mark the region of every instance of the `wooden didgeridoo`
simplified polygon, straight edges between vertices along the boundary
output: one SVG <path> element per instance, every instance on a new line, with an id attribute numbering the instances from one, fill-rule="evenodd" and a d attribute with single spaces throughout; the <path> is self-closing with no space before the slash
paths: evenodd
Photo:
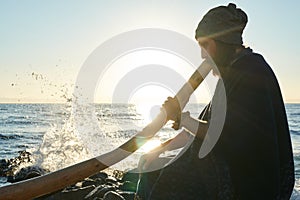
<path id="1" fill-rule="evenodd" d="M 129 140 L 116 149 L 104 154 L 79 163 L 54 172 L 38 177 L 26 180 L 6 186 L 0 187 L 0 199 L 11 200 L 26 199 L 30 199 L 38 197 L 57 191 L 82 180 L 85 178 L 97 173 L 116 163 L 117 163 L 127 157 L 138 149 L 157 133 L 166 123 L 166 112 L 161 111 L 154 120 Z M 187 103 L 191 95 L 204 79 L 211 70 L 212 69 L 210 61 L 205 60 L 191 76 L 187 83 L 185 83 L 175 96 L 177 98 L 182 110 Z"/>

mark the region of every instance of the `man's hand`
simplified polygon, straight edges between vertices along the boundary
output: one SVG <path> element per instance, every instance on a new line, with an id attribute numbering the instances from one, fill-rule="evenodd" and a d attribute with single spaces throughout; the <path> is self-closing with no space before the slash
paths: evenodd
<path id="1" fill-rule="evenodd" d="M 163 108 L 167 115 L 167 120 L 177 121 L 181 116 L 181 108 L 177 99 L 176 98 L 168 97 L 167 99 L 162 106 L 162 110 Z"/>
<path id="2" fill-rule="evenodd" d="M 181 128 L 181 124 L 182 110 L 179 104 L 177 99 L 176 98 L 168 97 L 167 99 L 162 106 L 167 115 L 167 120 L 171 120 L 175 122 L 173 123 L 172 127 L 173 129 L 177 130 Z"/>
<path id="3" fill-rule="evenodd" d="M 190 112 L 188 111 L 186 112 L 182 112 L 180 118 L 175 121 L 174 122 L 172 126 L 173 129 L 177 130 L 181 129 L 184 125 L 183 125 L 187 118 L 188 119 L 190 116 Z"/>

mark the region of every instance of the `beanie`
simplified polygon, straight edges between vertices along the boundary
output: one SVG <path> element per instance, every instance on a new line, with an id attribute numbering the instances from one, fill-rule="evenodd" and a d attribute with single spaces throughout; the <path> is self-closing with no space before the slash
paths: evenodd
<path id="1" fill-rule="evenodd" d="M 237 6 L 231 2 L 228 6 L 220 6 L 212 9 L 207 12 L 199 23 L 196 32 L 196 36 L 195 34 L 196 39 L 200 37 L 206 37 L 221 41 L 225 43 L 232 44 L 243 44 L 242 38 L 242 34 L 245 27 L 248 21 L 246 13 L 240 9 L 235 7 Z"/>

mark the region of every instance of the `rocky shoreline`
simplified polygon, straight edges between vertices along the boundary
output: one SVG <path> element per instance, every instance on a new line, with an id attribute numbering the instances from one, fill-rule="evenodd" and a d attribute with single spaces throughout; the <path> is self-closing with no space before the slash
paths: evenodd
<path id="1" fill-rule="evenodd" d="M 125 173 L 117 170 L 110 171 L 106 170 L 107 171 L 102 171 L 75 184 L 67 187 L 59 191 L 43 196 L 36 198 L 36 200 L 59 200 L 63 199 L 70 200 L 76 199 L 99 200 L 138 200 L 135 194 L 138 177 L 138 174 L 127 172 L 129 173 Z M 18 156 L 16 158 L 8 159 L 4 159 L 0 160 L 0 177 L 7 177 L 7 181 L 12 183 L 24 180 L 43 175 L 50 172 L 37 166 L 31 165 L 27 166 L 31 163 L 31 154 L 26 151 L 20 151 Z M 26 167 L 20 167 L 23 165 L 27 165 Z"/>
<path id="2" fill-rule="evenodd" d="M 76 199 L 99 200 L 135 200 L 139 199 L 135 196 L 136 186 L 136 182 L 131 180 L 138 177 L 137 175 L 128 173 L 123 175 L 121 179 L 116 177 L 123 173 L 115 170 L 113 176 L 105 172 L 100 172 L 84 180 L 66 188 L 62 190 L 42 197 L 36 198 L 36 200 L 56 200 L 63 199 L 70 200 Z"/>

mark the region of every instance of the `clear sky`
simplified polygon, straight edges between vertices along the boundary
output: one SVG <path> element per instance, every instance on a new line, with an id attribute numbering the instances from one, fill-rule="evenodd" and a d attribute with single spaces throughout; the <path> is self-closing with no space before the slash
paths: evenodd
<path id="1" fill-rule="evenodd" d="M 262 54 L 273 69 L 278 78 L 285 102 L 300 102 L 300 45 L 300 28 L 299 24 L 300 14 L 299 10 L 300 2 L 296 0 L 288 0 L 284 1 L 276 0 L 239 0 L 233 1 L 211 0 L 176 1 L 172 0 L 132 0 L 128 1 L 118 0 L 105 1 L 49 0 L 39 1 L 28 0 L 24 1 L 6 0 L 0 0 L 0 66 L 1 70 L 0 79 L 0 102 L 56 102 L 65 100 L 64 95 L 69 95 L 80 68 L 90 53 L 102 43 L 108 39 L 123 32 L 141 28 L 161 28 L 175 31 L 194 39 L 194 31 L 200 19 L 210 8 L 220 5 L 226 5 L 230 2 L 235 3 L 248 14 L 249 21 L 244 32 L 244 43 L 255 51 Z"/>

